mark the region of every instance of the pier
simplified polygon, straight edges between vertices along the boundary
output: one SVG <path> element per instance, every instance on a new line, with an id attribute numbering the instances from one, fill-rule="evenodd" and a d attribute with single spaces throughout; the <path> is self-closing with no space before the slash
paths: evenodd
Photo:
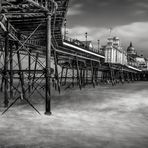
<path id="1" fill-rule="evenodd" d="M 88 40 L 88 33 L 84 31 L 85 41 L 69 37 L 66 33 L 66 19 L 70 1 L 66 0 L 1 0 L 0 3 L 0 114 L 1 118 L 0 123 L 0 148 L 7 147 L 17 148 L 39 147 L 50 148 L 48 147 L 63 148 L 119 148 L 123 147 L 128 148 L 144 148 L 148 147 L 148 132 L 147 111 L 148 103 L 147 99 L 148 75 L 148 60 L 144 56 L 138 55 L 133 45 L 132 41 L 129 41 L 129 45 L 126 49 L 121 46 L 121 41 L 119 37 L 111 35 L 108 37 L 105 45 L 100 46 L 100 40 L 98 40 L 98 48 L 91 46 L 91 41 Z"/>
<path id="2" fill-rule="evenodd" d="M 58 92 L 61 93 L 61 87 L 65 87 L 66 90 L 72 87 L 77 86 L 82 89 L 88 84 L 94 87 L 100 83 L 110 83 L 113 85 L 126 82 L 142 80 L 143 76 L 142 70 L 135 66 L 136 62 L 129 62 L 130 56 L 119 48 L 119 39 L 115 37 L 114 39 L 109 38 L 107 47 L 101 51 L 90 48 L 82 41 L 72 39 L 65 36 L 63 38 L 62 30 L 63 24 L 65 20 L 68 9 L 68 0 L 63 1 L 61 0 L 45 1 L 47 0 L 40 1 L 26 0 L 21 2 L 19 1 L 1 1 L 0 27 L 1 63 L 2 64 L 0 72 L 1 74 L 1 91 L 4 92 L 4 105 L 7 109 L 2 113 L 5 113 L 18 99 L 24 100 L 39 113 L 39 111 L 30 103 L 29 99 L 35 92 L 39 93 L 41 97 L 46 98 L 45 105 L 45 114 L 51 114 L 51 90 L 52 84 Z M 54 62 L 54 68 L 51 68 L 51 58 Z M 9 98 L 13 98 L 13 102 L 9 103 Z M 114 59 L 115 55 L 117 59 Z"/>

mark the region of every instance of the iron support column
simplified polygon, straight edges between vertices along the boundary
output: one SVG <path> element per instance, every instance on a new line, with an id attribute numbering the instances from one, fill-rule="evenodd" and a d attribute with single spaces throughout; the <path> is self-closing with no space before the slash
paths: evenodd
<path id="1" fill-rule="evenodd" d="M 13 49 L 12 42 L 10 42 L 10 97 L 13 98 Z"/>
<path id="2" fill-rule="evenodd" d="M 72 67 L 72 86 L 74 87 L 75 76 L 74 71 L 75 73 L 74 68 L 75 67 Z"/>
<path id="3" fill-rule="evenodd" d="M 86 66 L 86 80 L 85 81 L 87 86 L 88 82 L 88 68 Z"/>
<path id="4" fill-rule="evenodd" d="M 47 13 L 47 39 L 46 43 L 47 41 L 46 50 L 46 76 L 45 74 L 46 78 L 46 88 L 45 92 L 46 90 L 45 95 L 46 95 L 45 106 L 45 114 L 47 115 L 51 115 L 51 85 L 50 87 L 51 83 L 51 68 L 50 70 L 51 66 L 51 60 L 50 62 L 51 58 L 51 14 L 49 13 Z"/>
<path id="5" fill-rule="evenodd" d="M 62 85 L 63 75 L 64 71 L 64 67 L 62 67 L 61 76 L 60 81 L 60 85 Z"/>
<path id="6" fill-rule="evenodd" d="M 28 67 L 29 71 L 28 76 L 28 89 L 29 87 L 28 91 L 29 95 L 31 91 L 31 49 L 29 49 L 28 58 Z"/>
<path id="7" fill-rule="evenodd" d="M 9 47 L 8 43 L 9 45 L 8 41 L 9 43 L 8 34 L 8 29 L 5 35 L 5 58 L 4 73 L 5 80 L 4 83 L 5 81 L 4 85 L 5 83 L 4 88 L 4 106 L 7 107 L 8 107 L 8 102 L 9 104 L 8 97 L 8 45 Z M 7 24 L 7 30 L 8 28 L 8 22 Z"/>
<path id="8" fill-rule="evenodd" d="M 65 78 L 64 85 L 66 85 L 67 81 L 68 72 L 68 68 L 66 68 Z"/>

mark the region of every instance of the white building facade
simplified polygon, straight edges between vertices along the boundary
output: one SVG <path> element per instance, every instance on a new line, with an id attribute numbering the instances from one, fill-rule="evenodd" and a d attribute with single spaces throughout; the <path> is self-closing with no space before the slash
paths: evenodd
<path id="1" fill-rule="evenodd" d="M 109 63 L 118 64 L 127 65 L 127 54 L 120 45 L 120 41 L 118 37 L 110 37 L 109 39 L 108 37 L 107 45 L 105 49 L 105 63 Z"/>

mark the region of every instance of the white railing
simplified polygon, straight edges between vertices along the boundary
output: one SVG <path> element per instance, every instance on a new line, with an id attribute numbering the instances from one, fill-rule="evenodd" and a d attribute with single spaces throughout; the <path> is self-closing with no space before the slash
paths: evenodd
<path id="1" fill-rule="evenodd" d="M 64 41 L 66 41 L 72 44 L 82 48 L 89 51 L 99 54 L 104 56 L 104 53 L 99 50 L 93 49 L 95 48 L 89 48 L 91 47 L 87 46 L 82 42 L 76 39 L 72 39 L 72 38 L 66 36 L 65 38 L 65 36 L 63 37 Z"/>

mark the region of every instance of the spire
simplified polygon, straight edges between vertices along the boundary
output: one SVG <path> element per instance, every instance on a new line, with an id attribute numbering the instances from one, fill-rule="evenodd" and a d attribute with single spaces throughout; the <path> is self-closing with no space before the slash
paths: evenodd
<path id="1" fill-rule="evenodd" d="M 130 43 L 130 47 L 133 47 L 133 45 L 131 41 Z"/>
<path id="2" fill-rule="evenodd" d="M 110 32 L 109 37 L 111 37 L 113 28 L 110 27 L 109 30 Z"/>

